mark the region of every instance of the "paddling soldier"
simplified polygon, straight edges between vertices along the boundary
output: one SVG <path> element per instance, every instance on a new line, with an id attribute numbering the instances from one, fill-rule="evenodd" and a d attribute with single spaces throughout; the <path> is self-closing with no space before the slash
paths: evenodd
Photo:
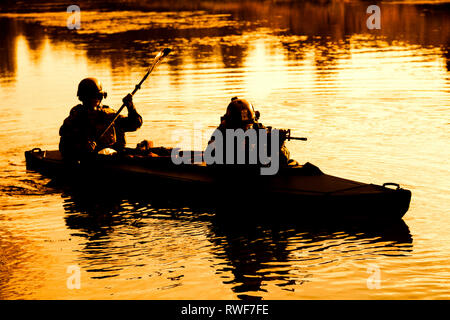
<path id="1" fill-rule="evenodd" d="M 216 130 L 220 131 L 223 138 L 222 145 L 224 163 L 227 158 L 226 153 L 227 147 L 226 136 L 226 132 L 228 129 L 237 130 L 242 129 L 244 133 L 251 129 L 255 129 L 255 135 L 258 136 L 258 131 L 263 128 L 267 133 L 266 146 L 260 145 L 259 140 L 254 143 L 248 140 L 245 140 L 244 144 L 234 145 L 234 159 L 229 159 L 234 164 L 238 163 L 236 159 L 241 151 L 245 157 L 245 164 L 249 164 L 250 156 L 251 153 L 256 156 L 260 154 L 258 148 L 264 147 L 270 149 L 269 145 L 271 140 L 270 137 L 270 132 L 271 128 L 267 128 L 262 124 L 258 122 L 259 116 L 259 112 L 255 111 L 251 103 L 244 99 L 239 99 L 235 96 L 231 101 L 227 108 L 225 115 L 221 117 L 221 122 Z M 286 137 L 283 130 L 280 130 L 279 143 L 279 162 L 280 166 L 285 166 L 295 161 L 289 159 L 290 154 L 285 144 Z M 213 135 L 208 143 L 207 151 L 209 148 L 213 149 L 217 148 L 214 133 Z"/>
<path id="2" fill-rule="evenodd" d="M 85 78 L 79 84 L 77 94 L 78 98 L 82 103 L 72 108 L 69 115 L 65 120 L 59 131 L 61 137 L 60 140 L 59 149 L 65 159 L 79 159 L 99 151 L 105 148 L 111 148 L 117 151 L 122 151 L 125 147 L 125 132 L 135 131 L 142 126 L 142 117 L 138 114 L 132 101 L 132 95 L 127 95 L 123 100 L 128 110 L 128 117 L 120 115 L 114 123 L 102 137 L 98 138 L 100 134 L 104 131 L 114 118 L 116 112 L 107 106 L 102 105 L 101 102 L 108 94 L 102 90 L 102 86 L 98 80 L 94 78 Z"/>

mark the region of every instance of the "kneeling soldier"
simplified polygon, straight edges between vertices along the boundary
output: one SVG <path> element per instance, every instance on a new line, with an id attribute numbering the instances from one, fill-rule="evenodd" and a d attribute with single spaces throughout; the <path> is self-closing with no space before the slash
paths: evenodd
<path id="1" fill-rule="evenodd" d="M 239 164 L 238 158 L 245 159 L 244 164 L 251 164 L 250 159 L 252 155 L 253 159 L 260 155 L 259 148 L 265 148 L 266 152 L 271 149 L 269 146 L 271 139 L 270 137 L 271 133 L 270 127 L 266 128 L 265 126 L 258 122 L 259 116 L 259 112 L 254 110 L 253 106 L 246 100 L 234 97 L 228 106 L 225 115 L 221 117 L 221 123 L 211 138 L 208 144 L 207 150 L 216 150 L 217 147 L 221 147 L 224 163 L 230 164 L 228 160 L 234 164 Z M 230 129 L 237 130 L 241 129 L 244 133 L 251 129 L 255 130 L 255 135 L 258 140 L 253 143 L 245 139 L 242 143 L 234 144 L 234 150 L 227 150 L 226 131 Z M 286 166 L 293 161 L 289 159 L 290 154 L 285 144 L 286 137 L 284 131 L 280 131 L 279 140 L 279 163 L 281 167 Z M 265 143 L 259 142 L 259 132 L 262 128 L 267 134 L 267 138 Z M 223 139 L 221 139 L 221 146 L 218 146 L 214 135 L 220 132 Z M 226 152 L 233 152 L 233 157 L 227 157 Z"/>

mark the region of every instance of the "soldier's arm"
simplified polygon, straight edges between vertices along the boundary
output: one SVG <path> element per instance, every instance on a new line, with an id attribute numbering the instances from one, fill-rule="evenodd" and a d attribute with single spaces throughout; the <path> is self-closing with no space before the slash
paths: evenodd
<path id="1" fill-rule="evenodd" d="M 138 129 L 142 126 L 143 120 L 141 116 L 137 113 L 136 109 L 135 109 L 127 111 L 129 112 L 127 117 L 121 116 L 117 119 L 117 124 L 120 128 L 122 131 L 127 132 L 136 131 Z"/>
<path id="2" fill-rule="evenodd" d="M 279 149 L 280 163 L 284 165 L 288 163 L 290 158 L 290 153 L 285 143 L 286 139 L 286 131 L 280 130 L 279 133 L 279 144 L 280 148 Z M 254 126 L 255 129 L 267 129 L 264 125 L 260 123 L 256 123 Z M 270 135 L 269 133 L 268 139 L 271 140 Z"/>
<path id="3" fill-rule="evenodd" d="M 132 101 L 132 98 L 130 94 L 123 99 L 124 102 L 127 106 L 128 112 L 128 116 L 126 117 L 122 116 L 117 119 L 117 125 L 122 131 L 126 132 L 135 131 L 141 127 L 143 122 L 142 118 L 138 113 Z"/>

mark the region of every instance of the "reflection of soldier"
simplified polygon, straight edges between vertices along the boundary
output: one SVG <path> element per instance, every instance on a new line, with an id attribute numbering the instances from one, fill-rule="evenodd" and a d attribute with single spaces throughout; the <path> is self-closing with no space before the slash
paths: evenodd
<path id="1" fill-rule="evenodd" d="M 79 158 L 90 153 L 95 152 L 108 147 L 120 151 L 125 147 L 125 132 L 134 131 L 138 129 L 142 124 L 142 118 L 137 112 L 133 104 L 131 95 L 127 95 L 123 100 L 127 107 L 128 111 L 128 117 L 119 116 L 115 122 L 99 141 L 94 141 L 110 123 L 113 119 L 115 115 L 115 111 L 107 106 L 101 105 L 102 99 L 106 97 L 106 92 L 103 92 L 101 84 L 94 78 L 86 78 L 81 81 L 79 85 L 77 94 L 82 104 L 73 107 L 60 129 L 60 141 L 59 148 L 62 154 L 66 158 Z"/>
<path id="2" fill-rule="evenodd" d="M 254 110 L 253 105 L 246 100 L 234 97 L 229 104 L 225 115 L 221 117 L 221 123 L 217 129 L 221 132 L 224 139 L 223 144 L 223 149 L 224 159 L 226 159 L 226 143 L 225 138 L 227 129 L 242 129 L 244 132 L 250 129 L 255 129 L 258 136 L 258 129 L 265 129 L 268 131 L 267 140 L 268 145 L 271 142 L 269 130 L 265 126 L 258 122 L 259 116 L 259 112 Z M 290 153 L 285 144 L 286 137 L 283 131 L 280 131 L 279 151 L 280 165 L 285 166 L 294 160 L 289 160 Z M 246 152 L 246 164 L 248 157 L 248 153 L 252 151 L 254 152 L 258 152 L 257 148 L 259 144 L 251 145 L 247 141 L 244 146 L 235 146 L 235 150 L 234 154 L 235 158 L 238 152 Z M 212 148 L 214 143 L 214 135 L 208 143 L 208 148 Z M 271 150 L 267 144 L 266 149 Z"/>
<path id="3" fill-rule="evenodd" d="M 333 243 L 344 250 L 362 241 L 368 246 L 374 248 L 385 247 L 375 253 L 362 247 L 359 254 L 351 255 L 346 258 L 356 262 L 367 254 L 369 257 L 373 254 L 382 256 L 387 252 L 395 253 L 397 259 L 411 255 L 413 248 L 413 241 L 408 227 L 403 220 L 390 224 L 364 223 L 349 224 L 332 221 L 295 221 L 291 220 L 282 222 L 278 218 L 275 222 L 272 215 L 261 220 L 260 212 L 253 212 L 258 219 L 242 220 L 242 216 L 248 216 L 249 211 L 238 210 L 234 212 L 220 210 L 214 217 L 213 223 L 209 227 L 212 233 L 208 233 L 208 239 L 222 250 L 214 250 L 213 253 L 223 260 L 224 256 L 229 263 L 225 265 L 216 264 L 216 273 L 223 275 L 224 283 L 230 286 L 240 299 L 259 299 L 265 297 L 268 287 L 275 285 L 285 291 L 294 292 L 302 291 L 301 286 L 311 281 L 314 277 L 313 271 L 327 260 L 333 254 L 333 248 L 327 245 Z M 322 252 L 321 257 L 317 256 L 317 252 Z M 229 272 L 233 273 L 230 280 Z"/>

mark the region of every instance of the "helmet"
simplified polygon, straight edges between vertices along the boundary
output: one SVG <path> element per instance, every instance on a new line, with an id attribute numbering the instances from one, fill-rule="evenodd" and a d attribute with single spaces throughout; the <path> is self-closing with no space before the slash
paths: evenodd
<path id="1" fill-rule="evenodd" d="M 259 112 L 255 111 L 251 103 L 244 99 L 238 99 L 237 97 L 233 97 L 229 105 L 228 105 L 226 113 L 223 118 L 230 125 L 234 127 L 240 127 L 243 125 L 253 124 L 258 120 L 259 116 Z"/>
<path id="2" fill-rule="evenodd" d="M 85 78 L 79 83 L 78 88 L 77 95 L 82 102 L 84 99 L 88 99 L 97 98 L 100 100 L 107 97 L 107 93 L 103 91 L 101 83 L 95 78 Z"/>

